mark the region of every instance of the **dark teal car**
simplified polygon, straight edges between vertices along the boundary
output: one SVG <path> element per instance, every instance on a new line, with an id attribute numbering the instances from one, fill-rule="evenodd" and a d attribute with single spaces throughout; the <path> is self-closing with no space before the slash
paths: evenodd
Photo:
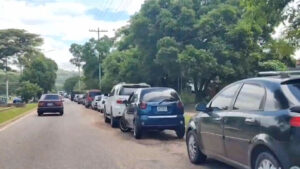
<path id="1" fill-rule="evenodd" d="M 263 77 L 247 79 L 233 83 L 226 87 L 221 91 L 207 104 L 199 104 L 196 109 L 200 112 L 188 123 L 186 142 L 189 158 L 192 163 L 204 163 L 207 157 L 211 157 L 241 168 L 262 169 L 299 169 L 300 165 L 300 78 L 284 77 L 277 76 L 275 77 Z"/>
<path id="2" fill-rule="evenodd" d="M 154 87 L 156 88 L 149 88 L 139 89 L 130 95 L 129 100 L 125 101 L 126 107 L 125 112 L 120 120 L 119 119 L 120 124 L 119 124 L 121 131 L 125 132 L 129 131 L 133 128 L 135 138 L 141 138 L 142 134 L 145 130 L 156 130 L 161 131 L 166 129 L 170 130 L 174 130 L 179 138 L 183 138 L 185 133 L 184 114 L 184 108 L 179 96 L 175 90 L 170 88 Z"/>

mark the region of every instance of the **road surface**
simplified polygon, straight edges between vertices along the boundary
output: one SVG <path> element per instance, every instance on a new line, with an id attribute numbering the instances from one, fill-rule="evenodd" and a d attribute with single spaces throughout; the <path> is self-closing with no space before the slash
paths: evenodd
<path id="1" fill-rule="evenodd" d="M 131 133 L 123 133 L 118 129 L 112 129 L 109 125 L 104 123 L 103 115 L 95 111 L 85 108 L 81 105 L 65 100 L 65 112 L 64 116 L 56 116 L 50 115 L 39 117 L 34 112 L 4 129 L 0 130 L 0 169 L 230 169 L 231 167 L 219 162 L 210 159 L 205 165 L 194 165 L 189 162 L 187 154 L 184 140 L 178 140 L 174 132 L 147 133 L 142 140 L 135 140 Z"/>

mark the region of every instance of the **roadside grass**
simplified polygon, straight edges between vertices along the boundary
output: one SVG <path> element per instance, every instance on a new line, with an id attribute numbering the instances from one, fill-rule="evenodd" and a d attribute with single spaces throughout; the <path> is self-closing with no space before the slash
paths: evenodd
<path id="1" fill-rule="evenodd" d="M 13 108 L 6 111 L 0 112 L 0 124 L 1 124 L 7 121 L 11 120 L 20 115 L 36 108 L 37 106 L 37 104 L 35 103 L 31 104 L 28 104 L 24 107 L 17 108 Z"/>
<path id="2" fill-rule="evenodd" d="M 191 115 L 187 114 L 185 114 L 185 126 L 187 126 L 189 122 L 192 117 Z"/>

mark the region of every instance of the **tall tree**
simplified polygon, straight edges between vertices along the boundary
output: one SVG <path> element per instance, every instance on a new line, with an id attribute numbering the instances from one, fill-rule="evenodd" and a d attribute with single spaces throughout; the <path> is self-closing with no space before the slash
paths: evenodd
<path id="1" fill-rule="evenodd" d="M 55 85 L 56 73 L 58 69 L 57 65 L 54 61 L 50 59 L 45 57 L 44 55 L 40 53 L 41 54 L 35 58 L 37 59 L 32 60 L 30 64 L 29 65 L 25 67 L 24 71 L 21 77 L 21 81 L 28 81 L 31 83 L 36 84 L 42 88 L 44 93 L 46 93 L 54 88 Z"/>
<path id="2" fill-rule="evenodd" d="M 0 66 L 3 67 L 6 58 L 11 59 L 16 59 L 17 62 L 22 68 L 23 64 L 22 59 L 26 53 L 31 53 L 34 51 L 36 51 L 38 46 L 42 45 L 43 41 L 43 40 L 40 36 L 36 34 L 28 33 L 27 31 L 18 29 L 3 29 L 5 30 L 0 30 Z"/>

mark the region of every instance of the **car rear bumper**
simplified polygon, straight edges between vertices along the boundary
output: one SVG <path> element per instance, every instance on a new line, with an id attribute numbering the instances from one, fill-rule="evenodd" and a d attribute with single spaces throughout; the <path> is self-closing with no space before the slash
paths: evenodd
<path id="1" fill-rule="evenodd" d="M 63 107 L 39 107 L 38 110 L 38 112 L 62 112 L 63 111 Z"/>
<path id="2" fill-rule="evenodd" d="M 184 128 L 185 123 L 184 116 L 182 115 L 154 115 L 156 116 L 141 115 L 139 120 L 141 127 L 145 128 L 162 129 L 176 129 L 183 126 Z"/>

